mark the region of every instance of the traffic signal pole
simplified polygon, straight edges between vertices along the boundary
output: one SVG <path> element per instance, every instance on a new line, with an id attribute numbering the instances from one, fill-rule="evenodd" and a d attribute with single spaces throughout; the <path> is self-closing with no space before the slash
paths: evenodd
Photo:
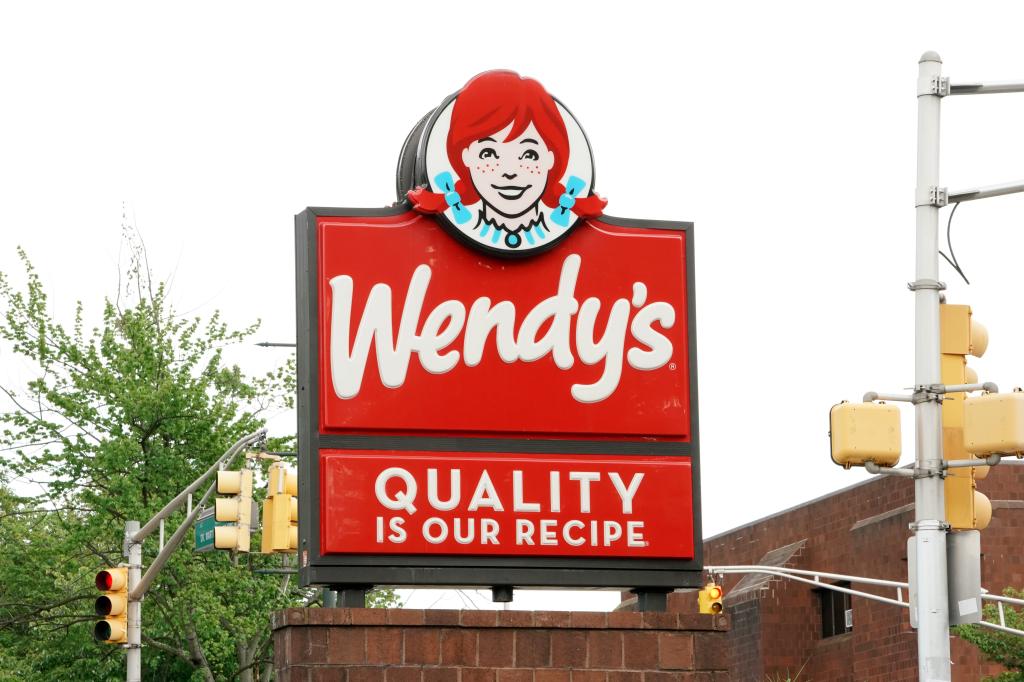
<path id="1" fill-rule="evenodd" d="M 128 588 L 129 594 L 127 616 L 128 629 L 127 627 L 126 676 L 127 682 L 141 682 L 141 613 L 142 599 L 130 596 L 141 580 L 142 558 L 142 544 L 133 540 L 134 535 L 138 532 L 141 524 L 137 521 L 127 521 L 125 532 L 126 555 L 128 560 Z"/>
<path id="2" fill-rule="evenodd" d="M 140 521 L 126 521 L 124 544 L 124 554 L 128 561 L 127 641 L 124 645 L 126 649 L 126 682 L 141 682 L 141 642 L 142 631 L 141 608 L 146 592 L 171 554 L 180 544 L 200 513 L 203 506 L 216 487 L 215 483 L 209 486 L 200 502 L 181 523 L 166 545 L 162 549 L 144 575 L 142 571 L 144 539 L 161 526 L 160 522 L 181 507 L 198 488 L 215 472 L 230 464 L 243 449 L 266 439 L 266 429 L 261 429 L 238 440 L 203 474 L 169 503 L 140 529 Z"/>
<path id="3" fill-rule="evenodd" d="M 950 592 L 946 547 L 952 525 L 946 517 L 946 478 L 951 469 L 993 466 L 1004 456 L 1024 453 L 1024 436 L 1013 428 L 1024 411 L 1024 401 L 1012 396 L 998 396 L 995 383 L 968 383 L 964 355 L 981 356 L 988 341 L 982 326 L 975 344 L 975 325 L 968 306 L 941 305 L 945 284 L 939 280 L 939 210 L 946 205 L 1024 192 L 1024 181 L 950 192 L 939 183 L 940 113 L 942 99 L 949 96 L 1024 92 L 1024 81 L 993 83 L 952 83 L 942 75 L 942 60 L 931 50 L 920 57 L 916 92 L 918 101 L 915 280 L 909 284 L 915 298 L 915 362 L 914 389 L 912 395 L 866 393 L 861 406 L 842 401 L 830 410 L 830 437 L 833 462 L 845 467 L 862 466 L 870 473 L 913 478 L 915 485 L 915 518 L 908 550 L 916 558 L 909 576 L 911 621 L 918 630 L 918 669 L 921 682 L 951 682 L 950 641 Z M 978 501 L 987 502 L 972 486 L 977 470 L 968 477 L 958 476 L 949 487 L 953 529 L 983 529 L 987 522 L 977 510 Z M 900 426 L 898 415 L 873 403 L 880 400 L 913 403 L 915 412 L 915 468 L 894 470 L 899 458 Z M 980 560 L 978 548 L 962 541 L 974 535 L 953 536 L 956 570 L 964 580 L 977 582 L 966 563 Z M 958 581 L 954 598 L 955 623 L 976 622 L 980 617 L 980 607 L 971 612 L 964 604 L 978 603 L 985 595 L 962 599 L 973 588 Z M 948 443 L 944 437 L 942 399 L 959 399 L 964 412 L 949 410 Z M 943 385 L 943 351 L 946 357 L 950 385 Z M 985 390 L 987 395 L 971 399 L 956 394 Z M 987 433 L 966 437 L 968 430 L 980 428 Z M 947 335 L 943 340 L 942 317 L 946 318 Z M 971 483 L 966 492 L 959 480 Z M 968 419 L 968 407 L 975 415 Z"/>
<path id="4" fill-rule="evenodd" d="M 911 577 L 916 586 L 918 615 L 918 657 L 919 679 L 923 682 L 947 682 L 951 680 L 946 543 L 943 471 L 941 397 L 930 388 L 941 384 L 939 311 L 941 283 L 938 278 L 938 240 L 940 203 L 934 195 L 939 185 L 939 152 L 940 108 L 942 93 L 941 58 L 934 52 L 927 52 L 920 58 L 917 88 L 918 118 L 916 213 L 916 257 L 915 280 L 911 285 L 915 298 L 915 417 L 916 436 L 915 519 L 913 526 L 917 556 L 916 575 Z"/>
<path id="5" fill-rule="evenodd" d="M 912 401 L 915 406 L 916 443 L 914 543 L 917 555 L 916 574 L 909 577 L 917 595 L 919 679 L 928 682 L 948 682 L 951 678 L 946 536 L 950 528 L 945 518 L 944 475 L 949 467 L 982 464 L 978 462 L 945 462 L 943 455 L 941 398 L 945 393 L 957 388 L 973 390 L 974 386 L 942 387 L 940 336 L 940 291 L 945 288 L 938 278 L 939 211 L 944 205 L 1016 193 L 1024 191 L 1024 181 L 949 193 L 939 182 L 940 102 L 945 96 L 1024 92 L 1024 82 L 951 84 L 942 74 L 942 61 L 937 53 L 930 51 L 921 56 L 917 83 L 918 113 L 917 183 L 915 198 L 916 214 L 916 279 L 910 286 L 915 296 L 915 388 Z"/>

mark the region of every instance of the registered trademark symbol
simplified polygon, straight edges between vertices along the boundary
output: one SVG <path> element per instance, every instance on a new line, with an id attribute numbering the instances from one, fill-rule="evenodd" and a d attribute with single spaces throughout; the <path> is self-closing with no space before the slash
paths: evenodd
<path id="1" fill-rule="evenodd" d="M 675 364 L 674 362 L 669 364 L 669 368 L 671 371 L 675 371 L 677 368 L 676 362 Z"/>

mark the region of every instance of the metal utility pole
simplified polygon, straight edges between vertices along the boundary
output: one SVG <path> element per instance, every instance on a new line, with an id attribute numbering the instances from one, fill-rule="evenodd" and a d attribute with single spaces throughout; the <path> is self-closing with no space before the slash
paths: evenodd
<path id="1" fill-rule="evenodd" d="M 923 682 L 948 682 L 951 678 L 946 547 L 947 525 L 945 521 L 941 405 L 938 394 L 930 388 L 941 384 L 939 310 L 939 294 L 943 286 L 938 279 L 938 233 L 940 204 L 935 195 L 939 186 L 940 103 L 943 94 L 942 63 L 938 53 L 928 51 L 920 58 L 917 86 L 918 124 L 916 210 L 916 257 L 915 280 L 911 285 L 915 299 L 915 385 L 916 467 L 922 474 L 915 479 L 915 521 L 913 525 L 917 556 L 916 575 L 911 577 L 916 587 L 918 615 L 918 657 L 919 679 Z"/>
<path id="2" fill-rule="evenodd" d="M 940 55 L 929 50 L 920 57 L 916 92 L 918 104 L 915 279 L 909 285 L 915 296 L 915 368 L 913 393 L 909 395 L 869 392 L 863 397 L 866 405 L 879 400 L 913 403 L 915 411 L 915 465 L 913 469 L 893 469 L 899 458 L 899 419 L 895 409 L 852 410 L 844 403 L 834 406 L 830 414 L 833 461 L 843 466 L 864 466 L 869 473 L 912 477 L 915 484 L 915 522 L 910 526 L 915 536 L 908 541 L 911 621 L 918 630 L 918 669 L 921 682 L 951 682 L 949 627 L 951 607 L 955 610 L 954 623 L 976 622 L 980 617 L 977 594 L 965 600 L 961 595 L 970 593 L 974 584 L 980 590 L 979 551 L 976 530 L 952 535 L 946 517 L 946 476 L 950 469 L 996 465 L 1003 456 L 1021 451 L 1012 433 L 1001 434 L 999 451 L 981 449 L 975 459 L 951 451 L 952 461 L 944 458 L 942 399 L 947 395 L 981 390 L 998 393 L 996 383 L 963 383 L 967 374 L 949 373 L 956 383 L 944 386 L 942 377 L 941 292 L 946 286 L 939 279 L 939 210 L 946 205 L 1024 192 L 1024 180 L 952 192 L 939 184 L 940 112 L 942 99 L 948 96 L 1008 93 L 1024 93 L 1024 81 L 993 83 L 952 83 L 943 75 Z M 971 501 L 969 521 L 957 518 L 960 492 L 954 487 L 950 498 L 956 529 L 982 528 Z M 965 332 L 967 348 L 947 350 L 946 355 L 961 364 L 966 353 L 981 356 L 973 350 L 973 331 Z M 949 540 L 954 558 L 956 585 L 950 590 L 947 559 Z M 997 410 L 1006 413 L 998 419 L 1011 422 L 1012 402 L 996 399 Z M 964 309 L 961 325 L 969 323 L 970 309 L 966 306 L 956 306 Z M 895 434 L 895 444 L 888 441 L 886 434 Z M 965 426 L 949 427 L 954 433 Z"/>
<path id="3" fill-rule="evenodd" d="M 141 636 L 142 632 L 141 613 L 142 602 L 148 589 L 172 553 L 176 550 L 195 521 L 216 486 L 215 482 L 209 486 L 196 509 L 192 509 L 191 496 L 209 477 L 230 464 L 243 449 L 266 440 L 266 429 L 261 429 L 238 440 L 203 474 L 178 495 L 140 529 L 140 521 L 126 521 L 124 544 L 124 554 L 128 560 L 128 590 L 126 660 L 126 682 L 141 682 Z M 142 575 L 143 545 L 144 539 L 159 528 L 162 542 L 162 521 L 187 502 L 190 511 L 170 539 L 167 545 L 162 545 L 161 550 L 146 573 Z"/>
<path id="4" fill-rule="evenodd" d="M 127 610 L 127 645 L 126 658 L 127 682 L 141 682 L 141 599 L 133 599 L 129 598 Z M 129 594 L 135 589 L 141 580 L 142 558 L 142 544 L 133 539 L 141 524 L 137 521 L 127 521 L 125 532 L 125 554 L 128 560 L 128 588 Z"/>
<path id="5" fill-rule="evenodd" d="M 918 110 L 918 132 L 916 206 L 916 279 L 910 286 L 915 296 L 915 388 L 912 401 L 915 405 L 916 442 L 914 543 L 917 557 L 915 574 L 910 577 L 917 599 L 919 679 L 928 682 L 948 682 L 951 678 L 949 631 L 949 592 L 946 557 L 948 525 L 945 520 L 944 471 L 959 464 L 945 462 L 943 458 L 941 396 L 952 389 L 973 389 L 967 386 L 941 386 L 939 310 L 940 291 L 946 287 L 938 278 L 939 209 L 951 202 L 957 203 L 1022 192 L 1024 181 L 952 192 L 939 184 L 940 104 L 945 96 L 1024 92 L 1024 82 L 951 84 L 942 74 L 942 60 L 936 52 L 928 51 L 920 58 L 917 86 Z"/>

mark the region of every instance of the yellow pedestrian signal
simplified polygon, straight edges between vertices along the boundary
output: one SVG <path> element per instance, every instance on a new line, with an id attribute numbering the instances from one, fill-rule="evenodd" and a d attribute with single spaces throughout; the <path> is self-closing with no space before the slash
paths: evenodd
<path id="1" fill-rule="evenodd" d="M 297 475 L 295 470 L 288 468 L 283 462 L 274 462 L 268 469 L 268 489 L 263 511 L 261 552 L 266 553 L 290 553 L 298 551 L 298 532 Z"/>
<path id="2" fill-rule="evenodd" d="M 853 403 L 845 401 L 834 406 L 830 412 L 830 436 L 833 461 L 847 469 L 853 466 L 862 466 L 869 461 L 881 466 L 891 467 L 899 463 L 901 452 L 900 410 L 894 405 L 869 402 Z"/>
<path id="3" fill-rule="evenodd" d="M 128 580 L 128 569 L 124 567 L 103 569 L 95 575 L 95 587 L 103 593 L 95 602 L 95 615 L 103 617 L 94 625 L 94 636 L 96 640 L 112 644 L 127 643 Z"/>
<path id="4" fill-rule="evenodd" d="M 717 614 L 722 612 L 723 608 L 722 599 L 724 595 L 723 588 L 714 582 L 709 582 L 700 591 L 698 596 L 699 610 L 701 614 Z"/>
<path id="5" fill-rule="evenodd" d="M 965 305 L 940 304 L 941 379 L 946 386 L 977 383 L 977 374 L 967 367 L 966 355 L 981 357 L 987 348 L 989 339 L 987 330 L 973 318 L 970 307 Z M 988 467 L 949 468 L 944 482 L 946 521 L 956 530 L 985 529 L 991 517 L 991 505 L 987 497 L 976 490 L 975 478 L 983 478 Z M 942 402 L 943 458 L 948 461 L 975 459 L 965 446 L 966 403 L 979 399 L 967 398 L 966 393 L 946 393 Z"/>
<path id="6" fill-rule="evenodd" d="M 994 393 L 968 398 L 964 405 L 964 417 L 965 425 L 964 436 L 966 451 L 981 457 L 997 453 L 1002 454 L 1013 454 L 1020 457 L 1024 454 L 1024 393 L 1018 388 L 1010 393 Z"/>
<path id="7" fill-rule="evenodd" d="M 214 548 L 246 552 L 250 552 L 250 543 L 253 473 L 249 468 L 239 471 L 218 471 L 217 490 L 218 494 L 228 496 L 219 498 L 215 501 L 215 521 L 230 524 L 215 526 Z"/>

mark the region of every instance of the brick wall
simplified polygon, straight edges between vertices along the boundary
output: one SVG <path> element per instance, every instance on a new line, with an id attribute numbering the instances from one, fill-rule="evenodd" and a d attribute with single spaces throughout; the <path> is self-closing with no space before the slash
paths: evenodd
<path id="1" fill-rule="evenodd" d="M 288 609 L 273 614 L 275 668 L 279 682 L 595 682 L 722 682 L 728 679 L 725 638 L 729 619 L 680 613 L 480 611 L 393 609 L 311 609 Z"/>
<path id="2" fill-rule="evenodd" d="M 753 600 L 730 601 L 730 591 L 742 577 L 725 576 L 726 610 L 731 616 L 730 667 L 736 680 L 755 680 L 797 670 L 806 664 L 801 679 L 859 682 L 917 680 L 917 639 L 905 609 L 853 596 L 853 632 L 823 639 L 819 597 L 811 586 L 785 580 L 772 580 Z M 731 565 L 756 564 L 770 551 L 806 539 L 803 549 L 787 563 L 788 567 L 902 581 L 907 581 L 906 543 L 913 514 L 913 483 L 898 477 L 876 477 L 866 482 L 704 540 L 705 564 Z M 990 527 L 982 532 L 982 585 L 997 594 L 1007 586 L 1024 587 L 1024 563 L 1021 559 L 1024 541 L 1024 466 L 1012 459 L 991 470 L 987 478 L 978 482 L 978 489 L 993 501 L 994 513 Z M 986 662 L 975 647 L 952 637 L 953 680 L 975 682 L 1002 669 Z M 669 609 L 683 613 L 697 612 L 695 592 L 670 594 Z M 895 591 L 853 586 L 857 589 L 894 598 Z"/>
<path id="3" fill-rule="evenodd" d="M 756 601 L 748 601 L 737 605 L 730 611 L 731 619 L 731 626 L 728 636 L 728 659 L 730 671 L 734 680 L 763 680 L 765 676 L 762 663 L 761 640 L 760 606 Z"/>

